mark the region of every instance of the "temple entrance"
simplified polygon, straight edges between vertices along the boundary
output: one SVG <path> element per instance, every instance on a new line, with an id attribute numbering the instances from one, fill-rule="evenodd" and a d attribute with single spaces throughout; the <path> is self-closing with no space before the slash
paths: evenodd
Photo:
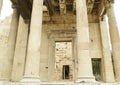
<path id="1" fill-rule="evenodd" d="M 67 81 L 65 80 L 69 81 L 73 80 L 73 64 L 72 49 L 72 42 L 70 41 L 65 41 L 61 42 L 62 41 L 58 42 L 55 42 L 55 77 L 56 81 Z"/>
<path id="2" fill-rule="evenodd" d="M 93 74 L 95 77 L 96 82 L 97 81 L 101 81 L 101 59 L 92 59 L 92 62 Z"/>

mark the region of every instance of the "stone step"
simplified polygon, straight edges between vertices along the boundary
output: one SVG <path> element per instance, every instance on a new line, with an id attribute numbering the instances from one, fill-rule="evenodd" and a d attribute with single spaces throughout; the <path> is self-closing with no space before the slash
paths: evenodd
<path id="1" fill-rule="evenodd" d="M 19 83 L 17 82 L 15 83 L 11 82 L 13 83 L 7 82 L 0 82 L 0 85 L 120 85 L 120 83 Z"/>

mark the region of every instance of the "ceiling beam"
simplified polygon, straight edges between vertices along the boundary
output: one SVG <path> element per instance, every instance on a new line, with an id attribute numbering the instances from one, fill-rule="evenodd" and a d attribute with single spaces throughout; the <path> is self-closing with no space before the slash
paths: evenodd
<path id="1" fill-rule="evenodd" d="M 52 16 L 53 16 L 54 12 L 53 7 L 51 0 L 44 0 L 45 2 L 45 6 L 46 4 L 48 11 L 49 9 L 49 15 Z"/>
<path id="2" fill-rule="evenodd" d="M 94 5 L 95 0 L 87 0 L 87 7 L 89 15 L 91 12 L 92 14 L 92 12 Z"/>

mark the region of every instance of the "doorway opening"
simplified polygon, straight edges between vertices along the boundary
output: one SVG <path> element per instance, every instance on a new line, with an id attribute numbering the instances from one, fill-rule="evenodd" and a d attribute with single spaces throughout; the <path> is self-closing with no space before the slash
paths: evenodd
<path id="1" fill-rule="evenodd" d="M 61 81 L 66 80 L 64 81 L 68 80 L 66 81 L 73 80 L 73 63 L 72 48 L 72 42 L 70 41 L 58 41 L 56 42 L 55 43 L 55 75 L 56 81 L 60 81 L 61 79 Z"/>
<path id="2" fill-rule="evenodd" d="M 69 69 L 69 65 L 63 65 L 62 73 L 63 79 L 69 79 L 69 73 L 70 73 Z"/>
<path id="3" fill-rule="evenodd" d="M 96 82 L 97 81 L 101 81 L 102 80 L 101 77 L 101 59 L 92 59 L 92 62 L 93 74 L 95 77 Z"/>

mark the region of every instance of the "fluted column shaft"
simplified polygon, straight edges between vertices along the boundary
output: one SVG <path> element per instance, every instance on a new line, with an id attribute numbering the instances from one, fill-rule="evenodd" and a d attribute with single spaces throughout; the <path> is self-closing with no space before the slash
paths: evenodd
<path id="1" fill-rule="evenodd" d="M 24 20 L 21 15 L 19 21 L 18 32 L 16 42 L 15 53 L 14 54 L 14 58 L 12 72 L 11 80 L 14 81 L 19 81 L 23 78 L 24 68 L 26 53 L 27 44 L 28 38 L 28 32 L 29 24 L 29 20 L 25 20 L 24 22 Z"/>
<path id="2" fill-rule="evenodd" d="M 77 52 L 78 60 L 78 73 L 77 82 L 84 81 L 94 81 L 94 79 L 93 75 L 92 70 L 91 58 L 89 54 L 89 47 L 90 49 L 89 44 L 90 44 L 89 39 L 89 35 L 88 20 L 87 11 L 86 4 L 86 0 L 76 0 L 76 17 L 77 23 L 76 21 L 77 27 L 76 25 L 77 31 L 77 50 L 78 54 Z"/>
<path id="3" fill-rule="evenodd" d="M 40 82 L 40 75 L 39 77 L 40 71 L 39 73 L 40 69 L 40 52 L 41 38 L 42 24 L 42 20 L 43 4 L 43 0 L 33 0 L 33 7 L 31 20 L 30 29 L 30 33 L 28 43 L 27 56 L 25 69 L 25 73 L 23 81 L 34 82 Z"/>
<path id="4" fill-rule="evenodd" d="M 13 5 L 12 8 L 13 6 L 13 13 L 11 23 L 9 36 L 8 41 L 8 47 L 7 51 L 6 56 L 8 59 L 9 60 L 5 62 L 10 64 L 7 65 L 6 63 L 7 66 L 5 66 L 5 72 L 7 72 L 7 75 L 6 75 L 8 78 L 9 80 L 11 76 L 11 73 L 13 61 L 15 48 L 17 35 L 18 28 L 19 18 L 19 11 L 17 7 L 17 5 Z"/>
<path id="5" fill-rule="evenodd" d="M 111 3 L 109 7 L 107 9 L 108 20 L 109 26 L 110 36 L 112 47 L 112 51 L 114 62 L 115 72 L 116 76 L 116 80 L 119 81 L 120 81 L 120 59 L 119 61 L 120 57 L 120 51 L 119 53 L 120 49 L 120 40 L 119 35 L 118 28 L 115 16 L 113 3 Z"/>
<path id="6" fill-rule="evenodd" d="M 103 17 L 100 17 L 100 28 L 101 34 L 102 48 L 103 55 L 102 59 L 104 64 L 103 69 L 104 67 L 104 75 L 103 76 L 105 80 L 103 81 L 108 82 L 114 82 L 115 80 L 114 79 L 114 75 L 112 61 L 112 57 L 111 56 L 109 43 L 108 34 L 107 25 L 105 16 L 101 16 Z"/>
<path id="7" fill-rule="evenodd" d="M 16 5 L 11 6 L 13 7 L 13 13 L 11 22 L 9 35 L 7 45 L 7 49 L 2 49 L 6 51 L 4 55 L 3 56 L 3 61 L 2 59 L 3 63 L 2 61 L 0 72 L 1 70 L 1 76 L 0 80 L 5 81 L 9 81 L 11 77 L 11 73 L 13 62 L 14 53 L 16 40 L 17 33 L 18 27 L 19 16 L 19 12 Z"/>

